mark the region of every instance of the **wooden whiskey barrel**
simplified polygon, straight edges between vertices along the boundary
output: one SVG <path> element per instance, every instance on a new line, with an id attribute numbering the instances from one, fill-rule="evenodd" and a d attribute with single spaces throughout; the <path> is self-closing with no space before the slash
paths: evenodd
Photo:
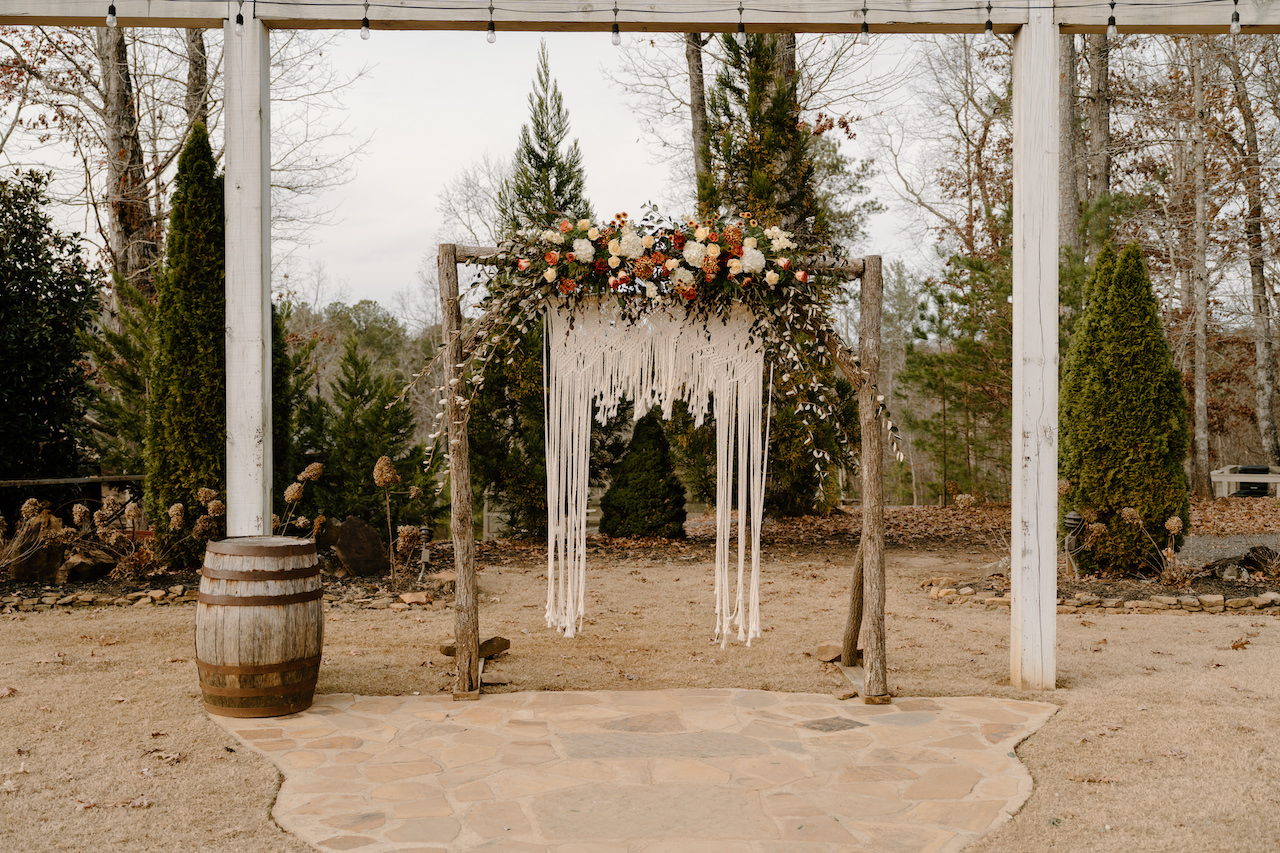
<path id="1" fill-rule="evenodd" d="M 236 717 L 279 716 L 303 710 L 311 705 L 321 660 L 324 618 L 321 583 L 314 542 L 290 537 L 254 536 L 208 542 L 197 599 L 195 632 L 196 660 L 206 710 L 212 714 Z"/>

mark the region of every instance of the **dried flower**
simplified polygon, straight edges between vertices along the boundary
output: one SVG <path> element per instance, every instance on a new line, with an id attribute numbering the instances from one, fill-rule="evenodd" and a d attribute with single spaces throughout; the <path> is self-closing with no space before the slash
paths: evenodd
<path id="1" fill-rule="evenodd" d="M 169 524 L 169 531 L 177 531 L 181 530 L 184 524 L 185 508 L 182 503 L 175 503 L 168 508 Z"/>
<path id="2" fill-rule="evenodd" d="M 421 535 L 419 530 L 416 526 L 410 525 L 400 525 L 397 529 L 397 539 L 396 548 L 402 557 L 407 557 L 421 542 Z"/>
<path id="3" fill-rule="evenodd" d="M 972 507 L 976 504 L 976 498 L 970 494 L 958 494 L 954 500 L 954 504 L 957 509 L 968 509 Z"/>
<path id="4" fill-rule="evenodd" d="M 113 496 L 108 496 L 103 501 L 101 511 L 106 519 L 110 519 L 120 512 L 121 508 L 118 499 Z"/>
<path id="5" fill-rule="evenodd" d="M 1173 516 L 1168 519 L 1165 523 L 1166 530 L 1172 535 L 1176 536 L 1182 533 L 1183 529 L 1183 523 L 1181 517 Z"/>
<path id="6" fill-rule="evenodd" d="M 1140 514 L 1134 507 L 1126 507 L 1121 510 L 1121 516 L 1124 521 L 1130 524 L 1139 525 L 1143 522 Z"/>
<path id="7" fill-rule="evenodd" d="M 1087 525 L 1085 539 L 1083 545 L 1086 548 L 1092 548 L 1105 533 L 1107 529 L 1105 524 L 1098 522 L 1094 522 Z"/>
<path id="8" fill-rule="evenodd" d="M 214 523 L 212 519 L 209 515 L 201 515 L 196 521 L 193 527 L 192 534 L 193 538 L 200 540 L 208 540 L 213 535 L 214 529 Z"/>
<path id="9" fill-rule="evenodd" d="M 302 499 L 304 491 L 303 483 L 299 482 L 295 482 L 287 487 L 284 493 L 284 497 L 287 502 L 294 503 Z"/>
<path id="10" fill-rule="evenodd" d="M 224 515 L 226 510 L 224 502 L 220 500 L 213 500 L 209 502 L 207 507 L 208 513 L 211 517 L 220 517 Z"/>
<path id="11" fill-rule="evenodd" d="M 37 515 L 40 511 L 40 502 L 34 498 L 28 498 L 22 505 L 20 509 L 20 518 L 24 521 L 29 520 Z"/>
<path id="12" fill-rule="evenodd" d="M 0 538 L 4 538 L 3 537 L 7 531 L 8 524 L 6 519 L 0 514 Z"/>
<path id="13" fill-rule="evenodd" d="M 79 527 L 84 527 L 91 520 L 92 514 L 88 507 L 83 504 L 78 503 L 73 506 L 72 515 L 74 523 Z"/>
<path id="14" fill-rule="evenodd" d="M 409 498 L 412 500 L 416 500 L 423 497 L 423 491 L 417 485 L 409 487 Z"/>
<path id="15" fill-rule="evenodd" d="M 217 491 L 206 487 L 202 487 L 197 492 L 197 498 L 200 504 L 207 506 L 210 502 L 216 499 L 218 494 Z"/>
<path id="16" fill-rule="evenodd" d="M 297 477 L 298 482 L 307 481 L 317 481 L 323 473 L 323 467 L 322 463 L 314 462 L 308 465 Z"/>
<path id="17" fill-rule="evenodd" d="M 395 470 L 389 457 L 387 456 L 381 456 L 376 462 L 373 473 L 374 483 L 379 487 L 386 488 L 397 483 L 401 482 L 401 478 Z"/>
<path id="18" fill-rule="evenodd" d="M 294 522 L 295 527 L 299 529 L 305 529 L 311 526 L 311 522 L 304 516 L 299 516 Z"/>
<path id="19" fill-rule="evenodd" d="M 1057 486 L 1057 492 L 1060 497 L 1064 497 L 1072 490 L 1072 485 L 1070 481 L 1066 479 L 1059 479 Z"/>
<path id="20" fill-rule="evenodd" d="M 272 518 L 272 530 L 275 531 L 281 529 L 281 522 L 280 518 L 277 514 L 273 513 Z"/>
<path id="21" fill-rule="evenodd" d="M 140 523 L 143 519 L 143 512 L 141 506 L 135 502 L 131 502 L 126 506 L 124 515 L 126 519 L 135 524 Z"/>

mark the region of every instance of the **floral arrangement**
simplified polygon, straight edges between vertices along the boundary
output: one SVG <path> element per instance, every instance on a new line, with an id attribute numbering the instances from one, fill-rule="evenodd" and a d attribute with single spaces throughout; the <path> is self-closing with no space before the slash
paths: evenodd
<path id="1" fill-rule="evenodd" d="M 776 226 L 766 227 L 745 213 L 738 218 L 691 219 L 681 223 L 663 220 L 652 210 L 642 220 L 633 223 L 625 212 L 604 224 L 564 219 L 539 232 L 528 232 L 519 240 L 505 243 L 494 258 L 486 260 L 497 270 L 489 290 L 500 297 L 514 286 L 526 301 L 578 300 L 590 296 L 615 296 L 624 315 L 633 318 L 657 307 L 684 306 L 691 311 L 725 313 L 735 304 L 744 304 L 758 315 L 772 312 L 785 303 L 826 301 L 818 277 L 804 270 L 793 235 Z"/>

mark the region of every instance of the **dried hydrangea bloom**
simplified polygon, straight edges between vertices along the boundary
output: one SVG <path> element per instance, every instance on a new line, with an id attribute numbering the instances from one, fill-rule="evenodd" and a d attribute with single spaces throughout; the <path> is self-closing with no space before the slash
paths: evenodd
<path id="1" fill-rule="evenodd" d="M 168 508 L 169 524 L 169 531 L 178 531 L 182 529 L 185 518 L 185 506 L 181 503 L 175 503 Z"/>
<path id="2" fill-rule="evenodd" d="M 287 487 L 284 493 L 284 497 L 287 502 L 294 503 L 302 499 L 304 491 L 304 485 L 300 482 L 295 482 Z"/>
<path id="3" fill-rule="evenodd" d="M 965 493 L 956 495 L 954 503 L 955 507 L 959 509 L 967 509 L 973 507 L 976 503 L 976 499 L 973 495 Z"/>
<path id="4" fill-rule="evenodd" d="M 1138 525 L 1142 523 L 1142 519 L 1140 514 L 1134 507 L 1126 507 L 1121 510 L 1121 518 L 1129 524 Z"/>
<path id="5" fill-rule="evenodd" d="M 118 499 L 113 496 L 107 496 L 103 501 L 101 511 L 108 519 L 118 514 L 121 508 Z"/>
<path id="6" fill-rule="evenodd" d="M 1183 529 L 1183 523 L 1180 517 L 1175 516 L 1169 518 L 1165 523 L 1166 530 L 1172 535 L 1178 535 L 1182 533 Z"/>
<path id="7" fill-rule="evenodd" d="M 297 481 L 315 481 L 319 479 L 323 471 L 323 464 L 315 462 L 308 465 L 297 477 Z"/>
<path id="8" fill-rule="evenodd" d="M 208 514 L 214 518 L 223 516 L 226 510 L 224 502 L 220 500 L 210 500 L 207 506 Z"/>
<path id="9" fill-rule="evenodd" d="M 416 526 L 410 525 L 399 525 L 397 531 L 397 542 L 396 547 L 398 552 L 403 556 L 408 554 L 420 544 L 421 540 L 421 535 L 419 530 Z"/>
<path id="10" fill-rule="evenodd" d="M 72 513 L 73 520 L 76 525 L 82 527 L 88 524 L 92 517 L 92 513 L 86 505 L 77 503 L 73 506 Z"/>
<path id="11" fill-rule="evenodd" d="M 294 522 L 295 527 L 299 529 L 305 529 L 311 527 L 311 522 L 304 516 L 299 516 Z"/>
<path id="12" fill-rule="evenodd" d="M 1105 533 L 1107 529 L 1105 524 L 1098 522 L 1088 523 L 1086 530 L 1086 535 L 1083 547 L 1092 548 Z"/>
<path id="13" fill-rule="evenodd" d="M 212 537 L 214 530 L 214 523 L 212 519 L 209 515 L 202 515 L 196 521 L 193 527 L 192 534 L 193 538 L 200 540 L 207 540 Z"/>
<path id="14" fill-rule="evenodd" d="M 401 478 L 395 470 L 389 457 L 384 455 L 378 459 L 375 465 L 373 473 L 374 483 L 379 487 L 386 488 L 390 486 L 401 482 Z"/>
<path id="15" fill-rule="evenodd" d="M 143 514 L 141 506 L 136 503 L 129 503 L 125 509 L 125 518 L 131 522 L 136 523 L 141 522 L 143 518 Z"/>
<path id="16" fill-rule="evenodd" d="M 218 494 L 216 490 L 202 486 L 197 492 L 197 498 L 199 503 L 206 506 L 212 501 L 216 499 Z"/>
<path id="17" fill-rule="evenodd" d="M 98 536 L 105 539 L 108 533 L 108 529 L 107 525 L 110 517 L 106 509 L 96 510 L 93 514 L 93 522 Z"/>
<path id="18" fill-rule="evenodd" d="M 272 518 L 272 528 L 271 528 L 273 532 L 280 529 L 282 525 L 279 515 L 273 513 Z"/>
<path id="19" fill-rule="evenodd" d="M 416 500 L 423 497 L 423 491 L 417 486 L 411 486 L 409 490 L 409 495 L 410 499 Z"/>
<path id="20" fill-rule="evenodd" d="M 8 528 L 8 524 L 6 519 L 0 514 L 0 538 L 3 538 Z"/>
<path id="21" fill-rule="evenodd" d="M 40 510 L 40 505 L 39 501 L 33 498 L 28 498 L 22 505 L 20 509 L 20 518 L 24 521 L 28 520 L 36 516 Z"/>
<path id="22" fill-rule="evenodd" d="M 1057 492 L 1060 497 L 1066 496 L 1072 490 L 1072 485 L 1070 481 L 1066 479 L 1059 479 L 1057 487 Z"/>

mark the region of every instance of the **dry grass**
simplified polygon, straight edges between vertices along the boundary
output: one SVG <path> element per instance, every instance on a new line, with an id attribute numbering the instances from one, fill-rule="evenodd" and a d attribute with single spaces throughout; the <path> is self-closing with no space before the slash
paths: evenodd
<path id="1" fill-rule="evenodd" d="M 994 695 L 1057 701 L 1063 710 L 1019 750 L 1037 783 L 1029 803 L 1009 824 L 971 848 L 982 853 L 1041 851 L 1247 851 L 1280 849 L 1280 832 L 1273 818 L 1280 800 L 1280 677 L 1280 618 L 1263 614 L 1059 615 L 1059 690 L 1050 695 L 1018 691 L 1008 685 L 1009 612 L 931 603 L 918 588 L 920 580 L 940 573 L 979 582 L 989 551 L 889 551 L 889 653 L 891 688 L 899 695 Z M 309 848 L 275 828 L 268 814 L 278 778 L 270 764 L 242 750 L 201 712 L 192 651 L 192 608 L 153 608 L 17 614 L 0 620 L 0 696 L 0 733 L 0 850 L 299 851 Z M 496 551 L 481 575 L 482 633 L 511 637 L 513 649 L 490 667 L 520 690 L 713 686 L 825 692 L 843 688 L 839 672 L 804 655 L 820 641 L 839 638 L 843 623 L 851 548 L 777 543 L 766 551 L 765 635 L 750 648 L 711 642 L 711 551 L 696 543 L 655 550 L 639 545 L 591 555 L 587 624 L 581 637 L 568 642 L 543 627 L 544 557 L 536 548 Z M 440 604 L 433 610 L 406 614 L 338 608 L 329 613 L 320 691 L 381 694 L 436 690 L 449 684 L 449 661 L 435 649 L 451 635 L 453 612 Z"/>

